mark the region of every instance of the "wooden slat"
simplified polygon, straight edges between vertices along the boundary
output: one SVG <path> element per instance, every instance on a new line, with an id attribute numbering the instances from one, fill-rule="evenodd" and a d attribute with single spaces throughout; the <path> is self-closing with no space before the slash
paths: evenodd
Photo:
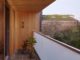
<path id="1" fill-rule="evenodd" d="M 4 6 L 4 0 L 0 0 L 0 11 L 3 10 Z"/>
<path id="2" fill-rule="evenodd" d="M 22 48 L 21 47 L 24 42 L 24 39 L 25 41 L 28 37 L 32 36 L 32 32 L 35 31 L 39 31 L 39 15 L 41 14 L 37 13 L 33 13 L 21 12 L 23 13 L 18 13 L 18 16 L 16 18 L 16 24 L 17 22 L 16 27 L 17 27 L 16 30 L 16 37 L 17 35 L 15 42 L 16 40 L 16 49 Z M 25 27 L 22 27 L 22 22 L 24 22 L 23 26 Z M 17 19 L 18 19 L 18 20 L 17 21 Z"/>

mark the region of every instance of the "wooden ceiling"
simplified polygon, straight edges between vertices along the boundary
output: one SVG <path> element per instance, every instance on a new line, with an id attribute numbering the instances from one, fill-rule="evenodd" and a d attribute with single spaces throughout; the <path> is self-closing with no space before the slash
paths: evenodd
<path id="1" fill-rule="evenodd" d="M 36 11 L 40 11 L 47 6 L 54 1 L 56 0 L 7 0 L 10 6 L 17 10 L 18 11 L 34 11 L 32 12 Z"/>

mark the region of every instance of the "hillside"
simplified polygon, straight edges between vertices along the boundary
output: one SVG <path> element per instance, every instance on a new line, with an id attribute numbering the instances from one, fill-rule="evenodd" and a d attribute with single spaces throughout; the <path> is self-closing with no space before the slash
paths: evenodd
<path id="1" fill-rule="evenodd" d="M 51 16 L 47 19 L 43 18 L 45 20 L 42 20 L 42 29 L 41 27 L 42 30 L 41 31 L 45 34 L 51 36 L 51 37 L 61 41 L 68 44 L 80 49 L 80 22 L 75 19 L 71 17 L 69 17 L 63 18 L 62 16 L 57 18 L 50 18 Z M 43 15 L 43 17 L 44 17 L 44 16 Z M 59 20 L 59 18 L 60 18 L 60 19 Z"/>

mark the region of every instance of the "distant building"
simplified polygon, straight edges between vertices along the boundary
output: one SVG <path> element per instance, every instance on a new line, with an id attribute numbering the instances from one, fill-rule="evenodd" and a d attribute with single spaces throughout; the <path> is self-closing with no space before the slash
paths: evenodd
<path id="1" fill-rule="evenodd" d="M 42 30 L 44 30 L 45 27 L 51 27 L 51 30 L 53 26 L 54 30 L 59 31 L 61 31 L 69 29 L 72 27 L 76 27 L 78 23 L 78 19 L 77 21 L 76 19 L 71 16 L 73 15 L 58 15 L 60 16 L 56 15 L 57 16 L 53 15 L 51 15 L 49 16 L 48 14 L 48 18 L 45 14 L 45 16 L 43 16 L 42 26 Z M 51 17 L 51 18 L 50 19 L 50 17 Z"/>

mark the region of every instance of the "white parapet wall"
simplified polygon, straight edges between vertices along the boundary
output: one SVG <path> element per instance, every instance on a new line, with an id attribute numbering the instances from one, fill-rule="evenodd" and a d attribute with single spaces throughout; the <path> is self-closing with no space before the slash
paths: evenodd
<path id="1" fill-rule="evenodd" d="M 34 32 L 34 38 L 35 38 L 37 42 L 34 46 L 35 49 L 41 60 L 80 60 L 80 53 L 78 53 L 64 46 L 62 46 L 62 45 L 57 43 L 53 41 L 38 33 Z"/>

